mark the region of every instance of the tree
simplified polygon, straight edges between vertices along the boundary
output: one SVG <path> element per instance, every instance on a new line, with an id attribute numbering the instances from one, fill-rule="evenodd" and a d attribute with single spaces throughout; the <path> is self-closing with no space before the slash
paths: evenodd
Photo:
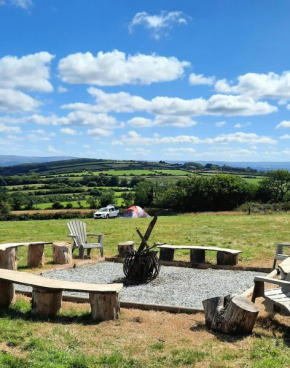
<path id="1" fill-rule="evenodd" d="M 133 205 L 134 203 L 134 195 L 133 193 L 129 191 L 130 192 L 125 192 L 122 194 L 122 198 L 124 202 L 125 207 L 129 207 Z"/>
<path id="2" fill-rule="evenodd" d="M 259 193 L 263 193 L 266 197 L 266 194 L 272 201 L 277 202 L 281 202 L 285 201 L 290 194 L 290 173 L 286 170 L 276 170 L 268 173 L 268 177 L 262 180 L 260 184 Z"/>
<path id="3" fill-rule="evenodd" d="M 0 220 L 6 220 L 8 216 L 10 213 L 10 205 L 8 200 L 7 189 L 4 187 L 0 187 Z"/>
<path id="4" fill-rule="evenodd" d="M 115 200 L 115 193 L 112 191 L 103 191 L 100 197 L 100 206 L 103 207 L 104 207 L 110 204 L 114 204 Z"/>

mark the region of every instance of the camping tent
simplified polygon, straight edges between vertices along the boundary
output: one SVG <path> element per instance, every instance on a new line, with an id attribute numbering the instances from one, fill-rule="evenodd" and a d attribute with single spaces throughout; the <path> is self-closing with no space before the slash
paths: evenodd
<path id="1" fill-rule="evenodd" d="M 124 211 L 124 218 L 143 218 L 150 217 L 141 207 L 137 206 L 132 206 L 130 207 Z"/>

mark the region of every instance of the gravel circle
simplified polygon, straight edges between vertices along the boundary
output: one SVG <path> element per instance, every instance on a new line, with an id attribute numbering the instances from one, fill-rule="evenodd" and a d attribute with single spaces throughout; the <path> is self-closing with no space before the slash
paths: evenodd
<path id="1" fill-rule="evenodd" d="M 229 294 L 240 293 L 253 286 L 253 280 L 255 276 L 264 276 L 265 274 L 257 272 L 243 271 L 223 270 L 184 268 L 180 267 L 162 266 L 158 277 L 150 283 L 136 286 L 125 286 L 122 290 L 120 294 L 121 301 L 139 302 L 140 303 L 179 306 L 203 309 L 202 301 L 208 298 L 219 296 L 224 296 Z M 123 268 L 123 264 L 109 262 L 105 262 L 80 268 L 57 270 L 42 274 L 47 278 L 71 281 L 75 281 L 100 284 L 107 283 L 121 282 L 124 277 Z M 66 292 L 63 294 L 89 297 L 86 293 Z M 17 290 L 31 290 L 31 288 L 17 284 Z"/>

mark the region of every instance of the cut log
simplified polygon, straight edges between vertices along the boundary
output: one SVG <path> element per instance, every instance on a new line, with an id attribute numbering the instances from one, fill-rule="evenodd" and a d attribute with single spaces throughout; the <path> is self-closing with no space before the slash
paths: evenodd
<path id="1" fill-rule="evenodd" d="M 28 267 L 33 268 L 42 268 L 44 265 L 44 244 L 30 244 L 28 250 Z"/>
<path id="2" fill-rule="evenodd" d="M 5 250 L 0 251 L 0 268 L 8 269 L 13 270 L 17 270 L 17 248 L 15 247 L 10 247 L 12 248 L 8 248 Z"/>
<path id="3" fill-rule="evenodd" d="M 118 319 L 120 311 L 120 306 L 119 293 L 103 294 L 91 292 L 89 296 L 91 307 L 91 315 L 93 320 L 105 321 L 108 320 L 114 320 Z"/>
<path id="4" fill-rule="evenodd" d="M 40 316 L 52 316 L 57 314 L 61 307 L 62 299 L 62 291 L 57 290 L 53 289 L 45 289 L 34 287 L 32 293 L 32 314 Z"/>
<path id="5" fill-rule="evenodd" d="M 220 251 L 218 251 L 217 254 L 217 264 L 220 265 L 237 265 L 238 263 L 238 254 L 233 254 Z"/>
<path id="6" fill-rule="evenodd" d="M 190 261 L 193 263 L 205 263 L 205 250 L 201 250 L 191 249 L 190 252 Z"/>
<path id="7" fill-rule="evenodd" d="M 57 264 L 70 264 L 72 261 L 72 251 L 71 246 L 69 243 L 65 242 L 57 242 L 53 243 L 53 262 Z"/>
<path id="8" fill-rule="evenodd" d="M 14 285 L 13 283 L 8 281 L 0 280 L 0 306 L 3 307 L 7 307 L 12 303 L 14 302 L 15 298 L 15 292 Z"/>
<path id="9" fill-rule="evenodd" d="M 134 252 L 135 248 L 135 242 L 133 241 L 126 241 L 128 242 L 123 242 L 118 244 L 118 251 L 119 257 L 124 258 L 125 258 L 127 254 Z"/>
<path id="10" fill-rule="evenodd" d="M 160 253 L 159 257 L 160 261 L 173 261 L 174 257 L 174 249 L 172 249 L 160 248 Z"/>
<path id="11" fill-rule="evenodd" d="M 241 296 L 235 296 L 233 297 L 217 297 L 208 299 L 203 301 L 203 304 L 205 312 L 205 318 L 206 326 L 210 329 L 229 334 L 236 335 L 241 334 L 246 335 L 251 333 L 260 310 L 251 302 Z"/>

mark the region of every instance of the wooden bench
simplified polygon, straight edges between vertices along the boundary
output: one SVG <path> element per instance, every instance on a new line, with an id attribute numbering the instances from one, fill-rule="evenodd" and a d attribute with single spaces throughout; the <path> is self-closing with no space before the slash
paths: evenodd
<path id="1" fill-rule="evenodd" d="M 266 306 L 268 311 L 283 312 L 290 313 L 290 282 L 286 280 L 281 280 L 275 279 L 268 277 L 255 277 L 254 280 L 255 284 L 253 293 L 252 298 L 253 303 L 257 297 L 264 297 L 268 303 Z M 278 287 L 269 289 L 265 289 L 265 284 L 272 284 L 280 286 Z"/>
<path id="2" fill-rule="evenodd" d="M 13 270 L 17 270 L 17 248 L 23 246 L 28 246 L 28 267 L 35 268 L 33 267 L 40 268 L 44 266 L 44 245 L 53 244 L 50 242 L 36 241 L 38 242 L 28 242 L 12 243 L 0 244 L 0 268 L 4 268 Z"/>
<path id="3" fill-rule="evenodd" d="M 173 261 L 174 257 L 174 250 L 190 250 L 190 261 L 193 263 L 205 263 L 205 251 L 213 251 L 217 252 L 217 265 L 236 265 L 238 262 L 238 254 L 243 251 L 223 248 L 200 246 L 173 245 L 164 244 L 157 246 L 160 250 L 160 261 Z"/>
<path id="4" fill-rule="evenodd" d="M 3 269 L 0 269 L 0 307 L 7 307 L 12 303 L 15 297 L 14 283 L 18 284 L 31 286 L 33 288 L 32 295 L 32 314 L 42 316 L 54 315 L 60 310 L 62 301 L 62 291 L 88 292 L 91 306 L 91 314 L 93 320 L 113 320 L 118 318 L 120 307 L 119 294 L 124 284 L 91 284 L 79 282 L 73 282 L 49 279 L 29 273 Z"/>

